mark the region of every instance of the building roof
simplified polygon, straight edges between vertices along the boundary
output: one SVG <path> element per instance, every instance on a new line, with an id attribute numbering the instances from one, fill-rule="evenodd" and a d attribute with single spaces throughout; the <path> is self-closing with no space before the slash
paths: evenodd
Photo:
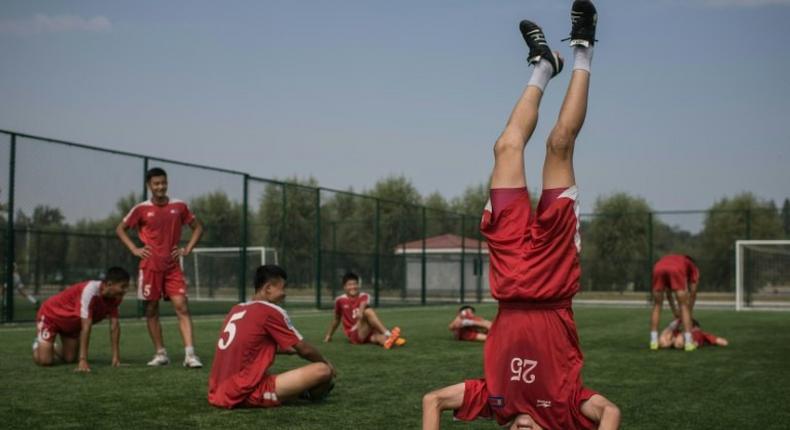
<path id="1" fill-rule="evenodd" d="M 456 253 L 460 254 L 462 251 L 462 242 L 466 253 L 476 253 L 479 246 L 484 254 L 489 252 L 485 241 L 480 241 L 476 239 L 452 234 L 444 234 L 425 238 L 425 245 L 426 253 Z M 422 253 L 423 243 L 421 239 L 396 245 L 395 250 L 396 254 L 407 254 Z"/>

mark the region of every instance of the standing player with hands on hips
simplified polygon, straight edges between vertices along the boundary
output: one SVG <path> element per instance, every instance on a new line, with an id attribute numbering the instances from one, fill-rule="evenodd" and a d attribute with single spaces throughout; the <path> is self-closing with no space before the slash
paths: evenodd
<path id="1" fill-rule="evenodd" d="M 187 300 L 187 286 L 179 263 L 180 257 L 189 255 L 198 242 L 203 232 L 203 226 L 192 213 L 185 202 L 167 197 L 168 181 L 166 172 L 160 168 L 152 168 L 146 174 L 146 182 L 152 198 L 136 205 L 116 228 L 116 234 L 133 255 L 141 259 L 138 283 L 138 298 L 145 301 L 145 314 L 149 333 L 155 348 L 155 355 L 147 364 L 151 366 L 160 366 L 168 364 L 170 360 L 165 349 L 159 317 L 159 298 L 171 301 L 179 322 L 179 327 L 185 348 L 184 367 L 191 368 L 199 368 L 203 366 L 194 350 L 192 323 Z M 183 224 L 193 229 L 190 239 L 185 247 L 179 248 Z M 131 228 L 136 229 L 144 247 L 138 247 L 125 231 Z"/>

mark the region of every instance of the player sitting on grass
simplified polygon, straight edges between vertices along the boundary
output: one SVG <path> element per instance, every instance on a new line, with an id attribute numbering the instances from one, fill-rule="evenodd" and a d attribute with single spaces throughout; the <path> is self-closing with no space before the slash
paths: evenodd
<path id="1" fill-rule="evenodd" d="M 479 316 L 475 315 L 475 308 L 468 305 L 463 305 L 459 310 L 453 321 L 449 324 L 448 329 L 453 332 L 455 340 L 474 341 L 484 342 L 486 340 L 488 331 L 491 326 L 491 322 Z"/>
<path id="2" fill-rule="evenodd" d="M 110 326 L 112 358 L 112 367 L 120 366 L 120 354 L 119 349 L 120 329 L 118 308 L 129 285 L 129 273 L 120 267 L 111 267 L 103 280 L 85 281 L 71 286 L 44 301 L 37 314 L 37 338 L 33 345 L 33 361 L 40 366 L 50 366 L 58 359 L 66 363 L 79 362 L 75 371 L 89 372 L 88 355 L 89 343 L 92 325 L 110 316 Z M 62 346 L 58 352 L 54 341 L 59 334 Z"/>
<path id="3" fill-rule="evenodd" d="M 383 346 L 386 350 L 394 346 L 402 346 L 407 342 L 401 335 L 400 327 L 393 327 L 391 331 L 384 326 L 374 309 L 369 307 L 370 297 L 367 293 L 360 293 L 359 277 L 355 273 L 349 272 L 343 276 L 342 281 L 345 294 L 336 298 L 333 319 L 323 341 L 330 342 L 334 333 L 342 320 L 343 330 L 350 343 L 355 344 L 371 343 Z"/>
<path id="4" fill-rule="evenodd" d="M 685 338 L 683 334 L 680 330 L 681 320 L 675 319 L 662 331 L 659 337 L 659 348 L 666 348 L 685 349 Z M 691 332 L 693 341 L 696 347 L 701 347 L 709 345 L 714 346 L 728 346 L 729 342 L 725 338 L 716 336 L 710 333 L 703 331 L 699 323 L 696 319 L 692 319 L 692 323 L 693 327 Z"/>
<path id="5" fill-rule="evenodd" d="M 668 297 L 670 305 L 675 313 L 676 317 L 680 317 L 684 330 L 684 343 L 686 351 L 693 351 L 697 348 L 692 340 L 692 315 L 696 297 L 697 287 L 699 280 L 699 271 L 693 260 L 688 255 L 670 254 L 659 259 L 654 266 L 652 276 L 652 287 L 653 305 L 650 322 L 650 349 L 655 350 L 659 349 L 658 334 L 658 327 L 665 293 Z M 674 295 L 678 303 L 679 315 L 675 310 L 671 295 Z"/>
<path id="6" fill-rule="evenodd" d="M 585 120 L 597 17 L 596 9 L 589 0 L 575 0 L 571 13 L 571 43 L 575 57 L 572 75 L 557 121 L 548 139 L 543 167 L 543 189 L 536 211 L 532 210 L 526 185 L 524 150 L 537 124 L 539 105 L 548 81 L 561 71 L 563 63 L 557 52 L 551 52 L 541 27 L 525 19 L 520 25 L 522 35 L 530 50 L 528 60 L 535 66 L 528 84 L 513 110 L 505 129 L 495 144 L 490 198 L 484 210 L 480 230 L 487 240 L 490 259 L 490 290 L 500 306 L 484 346 L 484 379 L 473 379 L 429 393 L 423 397 L 423 430 L 439 429 L 441 410 L 453 409 L 456 419 L 470 421 L 479 418 L 495 418 L 499 425 L 514 428 L 535 428 L 530 421 L 548 429 L 615 429 L 619 427 L 620 411 L 611 401 L 582 385 L 583 358 L 572 310 L 572 297 L 579 291 L 581 242 L 578 197 L 573 162 L 575 142 Z"/>
<path id="7" fill-rule="evenodd" d="M 274 407 L 298 397 L 314 400 L 320 400 L 326 397 L 333 386 L 334 368 L 318 350 L 306 341 L 293 325 L 286 311 L 277 305 L 284 300 L 287 275 L 283 269 L 275 265 L 265 265 L 257 268 L 254 283 L 255 292 L 251 301 L 234 305 L 223 322 L 209 379 L 208 400 L 211 405 L 223 408 L 246 407 Z M 268 373 L 274 362 L 276 353 L 297 354 L 312 364 L 278 374 Z"/>

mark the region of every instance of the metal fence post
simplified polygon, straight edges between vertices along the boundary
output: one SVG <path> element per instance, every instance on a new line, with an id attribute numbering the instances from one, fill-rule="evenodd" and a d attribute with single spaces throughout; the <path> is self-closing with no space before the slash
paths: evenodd
<path id="1" fill-rule="evenodd" d="M 466 225 L 465 220 L 465 216 L 461 215 L 461 249 L 460 280 L 460 302 L 465 304 L 465 261 L 466 257 L 465 248 L 465 241 L 466 237 L 465 232 Z"/>
<path id="2" fill-rule="evenodd" d="M 424 205 L 421 209 L 422 215 L 422 241 L 421 264 L 421 304 L 424 305 L 426 304 L 427 287 L 426 282 L 427 274 L 426 269 L 426 245 L 427 223 L 426 208 Z"/>
<path id="3" fill-rule="evenodd" d="M 149 168 L 149 158 L 144 156 L 143 161 L 143 184 L 142 197 L 143 201 L 148 200 L 148 191 L 146 179 L 146 175 Z M 137 317 L 140 318 L 145 314 L 145 306 L 144 301 L 137 298 Z M 139 278 L 137 282 L 142 282 Z M 138 284 L 138 289 L 141 288 Z"/>
<path id="4" fill-rule="evenodd" d="M 15 254 L 14 213 L 15 171 L 16 145 L 16 135 L 11 133 L 9 160 L 9 179 L 7 203 L 8 216 L 6 228 L 7 239 L 6 262 L 6 284 L 5 295 L 6 293 L 5 322 L 11 322 L 14 318 L 14 294 L 15 288 L 13 282 Z"/>
<path id="5" fill-rule="evenodd" d="M 249 228 L 248 225 L 248 197 L 249 175 L 244 173 L 243 180 L 243 195 L 241 227 L 240 248 L 240 257 L 241 257 L 239 269 L 239 298 L 241 302 L 246 302 L 247 269 L 247 252 Z"/>
<path id="6" fill-rule="evenodd" d="M 379 282 L 380 274 L 380 201 L 377 197 L 375 200 L 375 215 L 374 238 L 374 306 L 378 307 L 380 300 L 380 286 Z"/>
<path id="7" fill-rule="evenodd" d="M 315 264 L 316 298 L 316 308 L 320 309 L 321 305 L 321 212 L 320 208 L 321 196 L 321 188 L 316 188 L 315 204 L 316 208 L 315 214 L 316 218 L 316 236 L 315 238 L 316 242 L 315 247 Z"/>

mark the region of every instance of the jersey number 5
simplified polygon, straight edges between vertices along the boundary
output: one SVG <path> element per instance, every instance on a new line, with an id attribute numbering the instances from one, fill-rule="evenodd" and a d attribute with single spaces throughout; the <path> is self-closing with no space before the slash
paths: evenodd
<path id="1" fill-rule="evenodd" d="M 228 348 L 234 339 L 236 334 L 236 326 L 234 322 L 239 320 L 245 316 L 246 310 L 234 314 L 231 316 L 222 333 L 228 333 L 227 341 L 222 337 L 219 338 L 218 345 L 219 349 L 224 350 Z"/>
<path id="2" fill-rule="evenodd" d="M 530 384 L 535 381 L 535 375 L 530 373 L 537 366 L 538 362 L 533 360 L 523 359 L 516 357 L 511 360 L 511 370 L 513 374 L 510 379 L 512 381 L 522 381 L 525 383 Z"/>

